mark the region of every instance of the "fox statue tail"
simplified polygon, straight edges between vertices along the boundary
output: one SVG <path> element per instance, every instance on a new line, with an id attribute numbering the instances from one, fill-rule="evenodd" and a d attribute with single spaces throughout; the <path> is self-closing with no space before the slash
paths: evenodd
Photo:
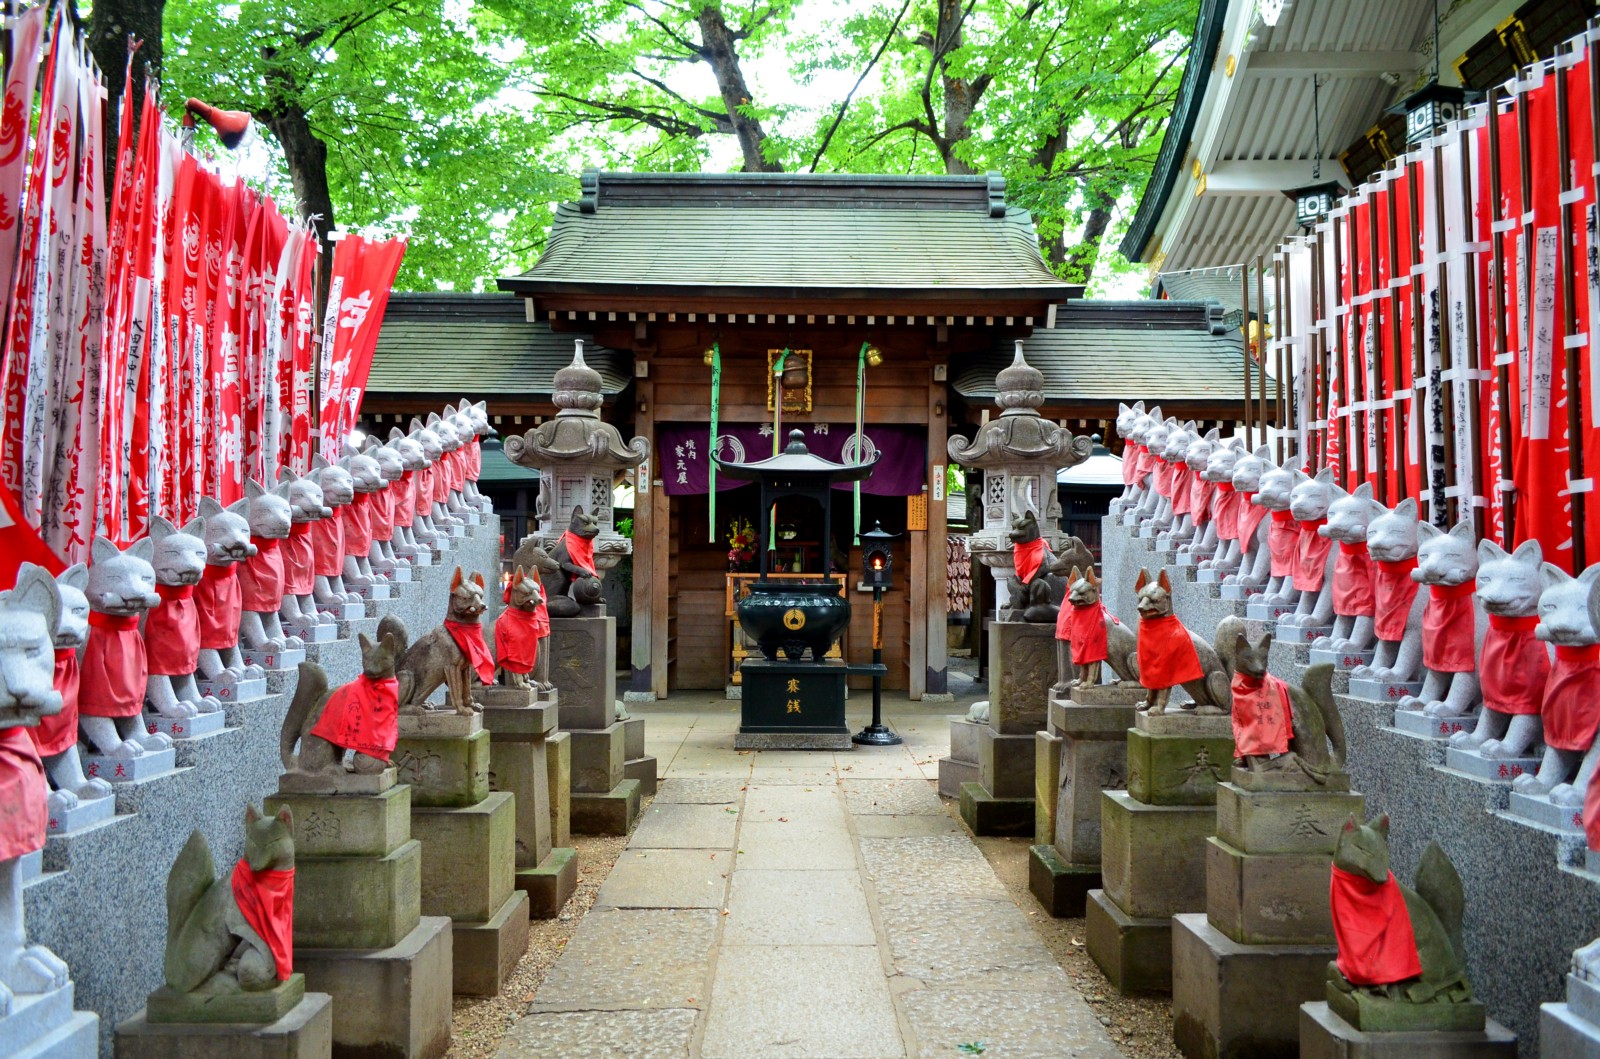
<path id="1" fill-rule="evenodd" d="M 293 769 L 295 765 L 295 747 L 305 732 L 313 726 L 320 715 L 319 705 L 327 694 L 328 688 L 327 676 L 321 665 L 303 661 L 299 664 L 296 691 L 280 731 L 280 758 L 285 769 Z"/>

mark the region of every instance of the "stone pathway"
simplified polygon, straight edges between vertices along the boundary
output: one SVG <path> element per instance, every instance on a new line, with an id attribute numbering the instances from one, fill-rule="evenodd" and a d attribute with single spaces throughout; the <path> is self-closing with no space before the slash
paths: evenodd
<path id="1" fill-rule="evenodd" d="M 649 751 L 665 764 L 660 791 L 598 895 L 598 899 L 501 1048 L 502 1059 L 585 1057 L 748 1059 L 771 1056 L 829 1059 L 966 1056 L 1113 1059 L 1121 1055 L 1011 899 L 982 854 L 945 810 L 934 789 L 934 761 L 948 749 L 943 714 L 905 717 L 906 746 L 842 752 L 738 752 L 731 749 L 738 714 L 724 702 L 707 700 L 704 710 L 646 710 Z"/>

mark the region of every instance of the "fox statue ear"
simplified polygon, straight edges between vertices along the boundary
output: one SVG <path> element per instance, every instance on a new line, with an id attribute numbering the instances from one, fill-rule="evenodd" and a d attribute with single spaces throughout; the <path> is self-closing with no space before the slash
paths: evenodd
<path id="1" fill-rule="evenodd" d="M 1082 579 L 1082 574 L 1079 566 L 1073 564 L 1068 575 L 1069 582 L 1074 583 Z"/>
<path id="2" fill-rule="evenodd" d="M 1507 554 L 1500 546 L 1490 539 L 1486 538 L 1478 542 L 1477 553 L 1480 565 L 1507 558 Z"/>
<path id="3" fill-rule="evenodd" d="M 292 830 L 293 828 L 293 815 L 289 806 L 285 805 L 276 813 L 276 818 Z"/>
<path id="4" fill-rule="evenodd" d="M 1415 498 L 1407 497 L 1397 504 L 1393 510 L 1395 514 L 1404 516 L 1413 519 L 1418 518 L 1418 505 Z"/>
<path id="5" fill-rule="evenodd" d="M 246 807 L 245 818 L 247 824 L 254 823 L 260 819 L 260 814 L 253 803 L 247 803 Z"/>
<path id="6" fill-rule="evenodd" d="M 1100 579 L 1096 574 L 1092 567 L 1087 570 L 1085 577 L 1092 586 L 1098 587 L 1102 581 Z"/>
<path id="7" fill-rule="evenodd" d="M 1358 823 L 1356 816 L 1352 813 L 1347 819 L 1342 829 L 1344 833 L 1352 833 L 1356 830 Z"/>
<path id="8" fill-rule="evenodd" d="M 1136 592 L 1142 590 L 1150 581 L 1150 576 L 1147 570 L 1141 568 L 1137 577 L 1135 586 Z"/>
<path id="9" fill-rule="evenodd" d="M 1159 573 L 1158 578 L 1158 583 L 1162 589 L 1170 593 L 1171 589 L 1171 583 L 1167 572 L 1164 567 Z"/>
<path id="10" fill-rule="evenodd" d="M 1386 840 L 1390 830 L 1390 819 L 1389 814 L 1385 813 L 1380 815 L 1374 823 L 1375 828 Z"/>
<path id="11" fill-rule="evenodd" d="M 1570 576 L 1560 568 L 1548 562 L 1544 562 L 1540 569 L 1542 589 L 1546 591 L 1559 584 L 1571 580 Z"/>
<path id="12" fill-rule="evenodd" d="M 358 639 L 361 652 L 363 656 L 367 655 L 373 650 L 374 644 L 365 632 L 358 634 Z"/>
<path id="13" fill-rule="evenodd" d="M 472 576 L 473 581 L 480 589 L 485 587 L 485 582 L 481 573 L 475 572 Z"/>
<path id="14" fill-rule="evenodd" d="M 1543 561 L 1541 545 L 1537 539 L 1531 539 L 1517 547 L 1512 554 L 1512 558 L 1521 563 L 1530 563 L 1534 565 L 1541 565 Z"/>
<path id="15" fill-rule="evenodd" d="M 463 578 L 463 573 L 462 568 L 458 566 L 455 570 L 450 587 L 452 592 L 461 585 Z"/>

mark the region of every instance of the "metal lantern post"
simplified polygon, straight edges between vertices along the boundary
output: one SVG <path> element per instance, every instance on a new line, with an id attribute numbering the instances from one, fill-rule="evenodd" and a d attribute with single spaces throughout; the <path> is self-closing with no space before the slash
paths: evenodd
<path id="1" fill-rule="evenodd" d="M 899 535 L 885 532 L 875 519 L 873 529 L 860 535 L 862 550 L 863 578 L 873 591 L 873 633 L 872 718 L 870 725 L 852 737 L 854 744 L 888 746 L 902 744 L 902 739 L 882 723 L 881 715 L 882 651 L 882 599 L 884 590 L 892 584 L 892 543 Z"/>

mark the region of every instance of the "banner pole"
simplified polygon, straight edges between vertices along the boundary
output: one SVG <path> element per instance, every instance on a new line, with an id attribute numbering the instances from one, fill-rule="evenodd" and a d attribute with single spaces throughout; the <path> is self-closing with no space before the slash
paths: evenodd
<path id="1" fill-rule="evenodd" d="M 1423 303 L 1419 272 L 1413 272 L 1409 298 L 1411 314 L 1412 348 L 1410 418 L 1420 461 L 1425 461 L 1424 453 L 1428 442 L 1426 416 L 1421 410 L 1422 401 L 1418 399 L 1419 389 L 1426 374 L 1423 348 L 1424 340 Z M 1409 231 L 1408 260 L 1413 267 L 1422 261 L 1421 212 L 1418 201 L 1418 185 L 1423 175 L 1420 165 L 1413 171 L 1409 156 L 1406 160 Z M 1419 467 L 1419 501 L 1433 505 L 1424 467 Z M 1430 509 L 1430 521 L 1437 522 Z"/>
<path id="2" fill-rule="evenodd" d="M 710 441 L 708 456 L 709 488 L 708 493 L 708 543 L 717 544 L 716 497 L 716 458 L 718 446 L 721 363 L 720 358 L 720 342 L 714 342 L 711 352 Z"/>
<path id="3" fill-rule="evenodd" d="M 1338 382 L 1343 394 L 1333 393 L 1333 373 L 1330 372 L 1330 410 L 1343 397 L 1343 413 L 1339 430 L 1341 439 L 1341 468 L 1337 480 L 1351 490 L 1362 475 L 1364 465 L 1363 454 L 1356 438 L 1358 420 L 1354 409 L 1357 386 L 1353 364 L 1355 354 L 1346 325 L 1353 320 L 1353 307 L 1345 303 L 1345 276 L 1348 267 L 1349 288 L 1353 296 L 1356 285 L 1353 215 L 1347 211 L 1343 217 L 1331 216 L 1333 283 L 1327 316 L 1334 333 L 1332 356 L 1337 358 Z M 1351 242 L 1346 255 L 1346 238 Z"/>
<path id="4" fill-rule="evenodd" d="M 1258 254 L 1256 258 L 1257 356 L 1259 403 L 1256 416 L 1261 444 L 1265 445 L 1269 442 L 1266 399 L 1267 355 L 1269 329 L 1265 303 L 1264 255 Z M 1247 387 L 1246 402 L 1248 407 L 1249 395 Z"/>
<path id="5" fill-rule="evenodd" d="M 1289 425 L 1289 408 L 1286 399 L 1286 388 L 1293 391 L 1288 381 L 1290 358 L 1286 352 L 1293 322 L 1290 303 L 1290 265 L 1288 252 L 1278 255 L 1275 279 L 1277 298 L 1274 317 L 1277 351 L 1277 376 L 1274 394 L 1276 401 L 1277 442 L 1275 451 L 1276 461 L 1280 466 L 1284 463 L 1286 454 L 1286 437 Z"/>
<path id="6" fill-rule="evenodd" d="M 1576 295 L 1572 247 L 1573 235 L 1572 210 L 1566 195 L 1571 189 L 1571 140 L 1567 108 L 1570 102 L 1566 71 L 1557 64 L 1554 70 L 1559 180 L 1560 238 L 1558 245 L 1558 273 L 1561 277 L 1563 302 L 1562 328 L 1567 406 L 1568 482 L 1572 529 L 1573 575 L 1581 573 L 1586 566 L 1585 515 L 1586 494 L 1578 488 L 1583 475 L 1582 393 L 1580 375 L 1580 351 L 1568 343 L 1577 332 L 1575 302 Z M 1594 55 L 1590 44 L 1588 54 L 1592 64 Z"/>
<path id="7" fill-rule="evenodd" d="M 1458 384 L 1464 387 L 1464 401 L 1472 475 L 1472 488 L 1464 489 L 1461 499 L 1472 519 L 1476 538 L 1483 539 L 1487 536 L 1487 505 L 1480 506 L 1477 501 L 1480 493 L 1487 495 L 1485 488 L 1479 381 L 1480 359 L 1476 322 L 1477 308 L 1478 253 L 1469 250 L 1466 261 L 1467 279 L 1463 295 L 1466 323 L 1464 329 L 1465 346 L 1461 351 Z M 1457 131 L 1461 160 L 1461 194 L 1463 204 L 1475 203 L 1473 193 L 1471 136 L 1464 127 Z M 1466 240 L 1469 246 L 1477 244 L 1474 212 L 1468 204 L 1465 208 Z"/>
<path id="8" fill-rule="evenodd" d="M 1251 320 L 1249 271 L 1248 264 L 1241 265 L 1241 320 L 1240 327 L 1242 343 L 1243 397 L 1243 430 L 1246 450 L 1252 449 L 1251 371 L 1250 367 L 1251 353 L 1250 328 Z M 1263 328 L 1258 325 L 1258 334 Z"/>
<path id="9" fill-rule="evenodd" d="M 1453 357 L 1449 316 L 1449 279 L 1445 261 L 1443 152 L 1436 142 L 1431 149 L 1433 164 L 1435 244 L 1435 294 L 1429 322 L 1430 330 L 1437 328 L 1435 339 L 1440 378 L 1430 389 L 1430 405 L 1427 417 L 1430 432 L 1437 428 L 1438 444 L 1430 444 L 1433 463 L 1434 523 L 1442 529 L 1449 529 L 1458 517 L 1458 505 L 1449 496 L 1449 485 L 1455 477 L 1453 415 L 1454 406 Z"/>
<path id="10" fill-rule="evenodd" d="M 1373 195 L 1368 204 L 1368 247 L 1370 326 L 1373 335 L 1370 347 L 1373 359 L 1370 377 L 1374 392 L 1367 393 L 1369 430 L 1373 432 L 1374 443 L 1371 450 L 1376 454 L 1372 469 L 1375 475 L 1375 494 L 1380 502 L 1387 503 L 1387 417 L 1384 409 L 1379 407 L 1384 391 L 1382 361 L 1384 351 L 1384 331 L 1380 300 L 1378 296 L 1380 275 L 1379 256 L 1378 197 Z"/>
<path id="11" fill-rule="evenodd" d="M 1501 146 L 1499 130 L 1500 85 L 1489 88 L 1487 103 L 1488 124 L 1487 137 L 1490 186 L 1492 262 L 1491 305 L 1491 353 L 1496 375 L 1496 393 L 1498 408 L 1496 437 L 1501 469 L 1501 482 L 1492 483 L 1499 492 L 1502 522 L 1501 546 L 1509 550 L 1515 540 L 1515 489 L 1509 486 L 1513 467 L 1510 424 L 1511 409 L 1509 379 L 1506 283 L 1507 279 L 1503 236 L 1499 228 L 1504 219 L 1502 201 Z"/>

